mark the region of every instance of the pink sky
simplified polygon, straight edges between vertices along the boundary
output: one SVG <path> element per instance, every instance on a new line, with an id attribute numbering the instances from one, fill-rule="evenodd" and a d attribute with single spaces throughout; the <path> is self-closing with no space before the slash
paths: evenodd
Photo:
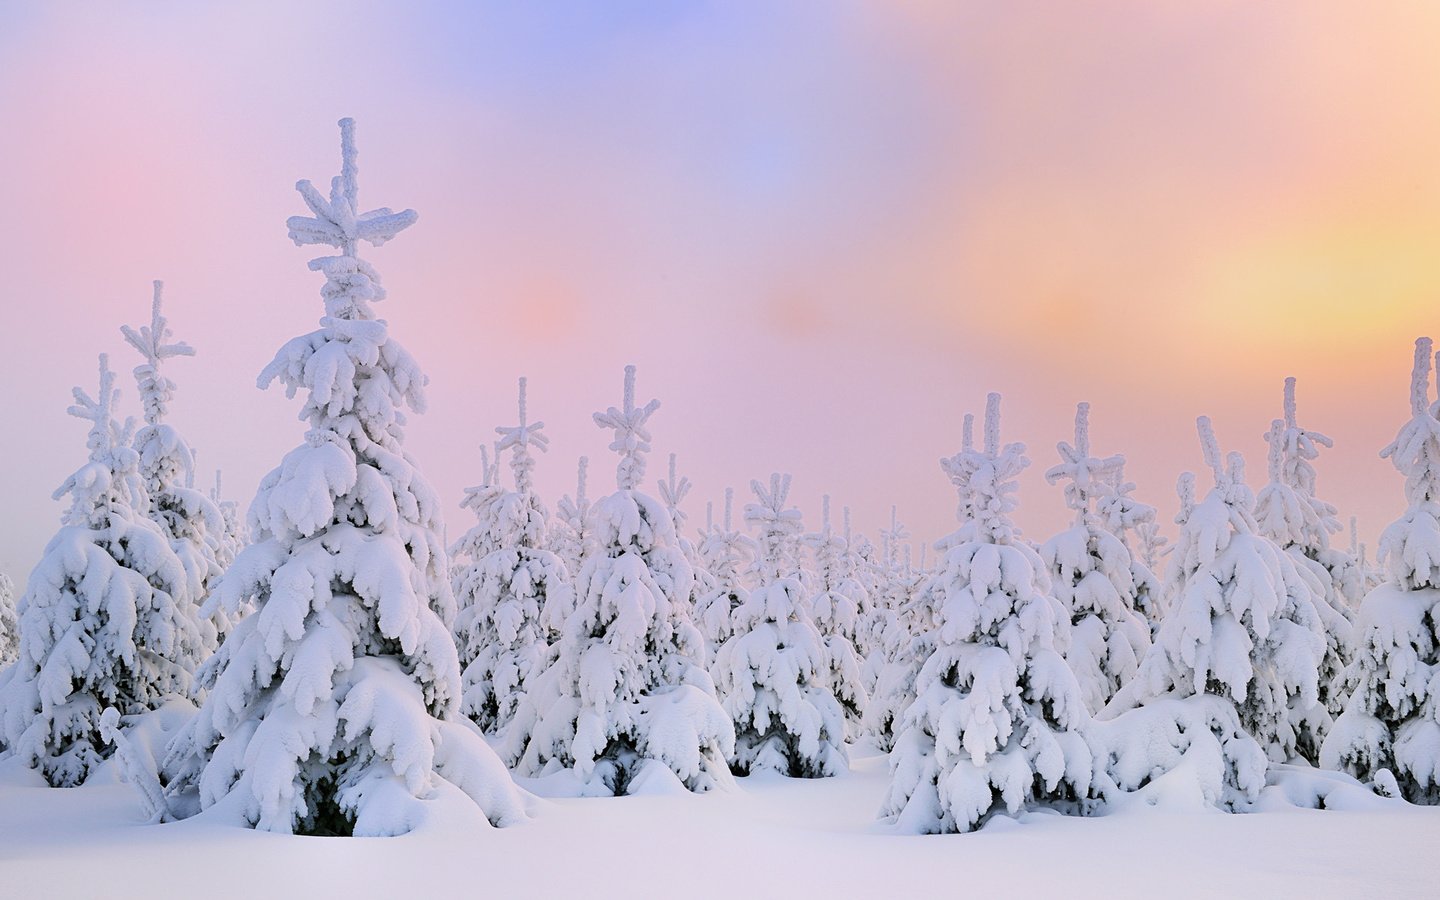
<path id="1" fill-rule="evenodd" d="M 1002 3 L 798 4 L 566 5 L 567 15 L 455 4 L 124 4 L 68 13 L 38 3 L 0 7 L 0 226 L 7 321 L 0 414 L 8 433 L 0 474 L 0 568 L 22 581 L 59 519 L 50 491 L 84 460 L 84 424 L 65 415 L 71 385 L 93 386 L 95 353 L 111 352 L 133 410 L 132 356 L 118 328 L 146 317 L 151 278 L 166 279 L 172 327 L 200 353 L 170 367 L 180 387 L 172 419 L 241 503 L 302 434 L 294 400 L 254 388 L 255 376 L 283 341 L 315 326 L 320 281 L 285 235 L 285 217 L 304 211 L 292 183 L 330 178 L 339 163 L 335 119 L 358 118 L 364 203 L 418 209 L 419 224 L 369 256 L 391 290 L 382 312 L 431 376 L 430 411 L 411 426 L 409 448 L 453 506 L 451 536 L 465 529 L 459 492 L 477 479 L 478 445 L 514 417 L 514 379 L 530 376 L 531 408 L 553 437 L 537 479 L 551 504 L 573 486 L 575 457 L 590 454 L 595 491 L 613 485 L 613 460 L 589 413 L 619 401 L 622 365 L 637 362 L 641 397 L 659 396 L 651 482 L 673 450 L 696 486 L 687 510 L 698 525 L 707 500 L 778 469 L 795 473 L 795 496 L 815 523 L 823 491 L 873 533 L 894 502 L 918 538 L 947 532 L 955 503 L 935 460 L 958 448 L 961 416 L 993 389 L 1005 393 L 1005 436 L 1030 446 L 1019 521 L 1037 539 L 1067 521 L 1059 490 L 1042 482 L 1079 400 L 1092 401 L 1095 450 L 1126 453 L 1141 497 L 1173 516 L 1175 476 L 1201 465 L 1193 417 L 1211 414 L 1224 446 L 1246 452 L 1252 488 L 1264 480 L 1263 432 L 1279 410 L 1282 378 L 1298 375 L 1302 423 L 1336 439 L 1319 463 L 1321 492 L 1372 536 L 1403 508 L 1401 480 L 1376 454 L 1404 420 L 1412 338 L 1440 331 L 1440 11 L 1428 4 L 1312 3 Z"/>

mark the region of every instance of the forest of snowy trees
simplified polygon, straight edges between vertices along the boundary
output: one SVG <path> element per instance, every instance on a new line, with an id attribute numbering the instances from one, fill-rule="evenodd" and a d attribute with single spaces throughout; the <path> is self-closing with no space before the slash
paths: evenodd
<path id="1" fill-rule="evenodd" d="M 16 759 L 56 788 L 79 786 L 113 757 L 156 822 L 206 815 L 277 833 L 392 835 L 410 831 L 436 796 L 466 798 L 496 827 L 528 817 L 525 781 L 567 772 L 584 796 L 734 789 L 736 776 L 832 777 L 845 772 L 860 744 L 888 753 L 890 785 L 877 816 L 908 833 L 965 832 L 1031 808 L 1087 816 L 1160 789 L 1226 812 L 1251 810 L 1266 787 L 1284 781 L 1294 802 L 1319 807 L 1337 780 L 1413 804 L 1440 804 L 1440 405 L 1429 338 L 1416 341 L 1408 419 L 1382 453 L 1402 475 L 1406 512 L 1384 530 L 1373 566 L 1320 488 L 1319 457 L 1329 438 L 1300 424 L 1294 378 L 1279 389 L 1259 491 L 1203 415 L 1196 430 L 1206 476 L 1181 475 L 1173 544 L 1125 476 L 1125 457 L 1093 450 L 1090 404 L 1078 405 L 1073 434 L 1044 473 L 1073 520 L 1061 533 L 1032 542 L 1012 522 L 1028 449 L 1002 438 L 1000 397 L 994 393 L 934 474 L 958 495 L 953 533 L 913 540 L 895 515 L 874 541 L 851 529 L 850 511 L 829 501 L 809 523 L 790 499 L 791 474 L 772 474 L 707 502 L 702 526 L 689 519 L 690 484 L 671 455 L 663 479 L 648 472 L 661 401 L 644 399 L 634 366 L 617 375 L 620 403 L 593 415 L 614 454 L 614 490 L 600 460 L 580 459 L 575 493 L 548 504 L 534 486 L 549 441 L 521 376 L 515 424 L 499 424 L 460 503 L 475 520 L 450 544 L 437 495 L 404 444 L 407 416 L 424 413 L 426 376 L 374 309 L 387 296 L 376 268 L 359 254 L 402 235 L 418 214 L 360 205 L 354 123 L 341 120 L 341 169 L 326 191 L 298 182 L 307 213 L 287 220 L 291 240 L 332 250 L 308 263 L 322 277 L 319 328 L 285 342 L 258 380 L 302 399 L 298 442 L 264 478 L 246 514 L 220 488 L 198 489 L 194 452 L 167 414 L 177 386 L 171 363 L 196 351 L 172 336 L 156 281 L 147 325 L 126 328 L 143 425 L 123 414 L 111 360 L 101 354 L 95 392 L 76 387 L 70 412 L 88 428 L 79 467 L 54 493 L 67 507 L 22 590 L 0 574 L 0 759 Z"/>

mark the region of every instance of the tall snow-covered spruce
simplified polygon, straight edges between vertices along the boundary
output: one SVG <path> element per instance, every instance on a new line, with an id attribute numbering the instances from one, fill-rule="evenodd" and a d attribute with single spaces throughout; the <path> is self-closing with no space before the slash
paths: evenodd
<path id="1" fill-rule="evenodd" d="M 475 509 L 478 522 L 452 549 L 459 561 L 455 567 L 454 586 L 459 608 L 455 629 L 463 675 L 463 711 L 488 733 L 498 734 L 511 726 L 531 679 L 546 663 L 547 647 L 540 619 L 541 611 L 549 602 L 569 606 L 569 575 L 559 557 L 544 547 L 549 527 L 548 513 L 534 490 L 532 480 L 534 464 L 531 448 L 544 451 L 549 443 L 541 422 L 528 422 L 526 406 L 526 378 L 519 379 L 519 425 L 498 428 L 497 454 L 510 450 L 515 489 L 507 492 L 488 485 L 467 490 L 465 504 Z"/>
<path id="2" fill-rule="evenodd" d="M 1170 609 L 1138 672 L 1114 697 L 1093 732 L 1102 758 L 1109 759 L 1107 774 L 1121 789 L 1132 790 L 1182 766 L 1194 782 L 1186 789 L 1195 803 L 1236 810 L 1255 800 L 1264 784 L 1270 758 L 1281 763 L 1297 755 L 1300 724 L 1318 704 L 1317 674 L 1325 642 L 1311 581 L 1302 576 L 1290 556 L 1258 532 L 1253 514 L 1254 496 L 1245 483 L 1242 457 L 1237 452 L 1223 458 L 1208 417 L 1197 421 L 1204 458 L 1214 473 L 1215 486 L 1200 503 L 1193 503 L 1193 478 L 1181 478 L 1182 527 L 1167 577 Z"/>
<path id="3" fill-rule="evenodd" d="M 962 453 L 969 519 L 950 541 L 930 589 L 937 605 L 933 648 L 916 678 L 917 698 L 906 712 L 890 759 L 891 783 L 881 812 L 907 831 L 927 833 L 971 831 L 999 813 L 1046 805 L 1067 812 L 1081 811 L 1092 790 L 1092 753 L 1080 730 L 1088 718 L 1078 682 L 1054 647 L 1056 601 L 1048 595 L 1049 582 L 1038 554 L 1020 539 L 1008 516 L 1015 507 L 1016 478 L 1028 463 L 1021 443 L 999 444 L 999 394 L 987 399 L 983 448 Z"/>
<path id="4" fill-rule="evenodd" d="M 694 576 L 674 533 L 671 514 L 662 503 L 640 491 L 650 439 L 648 420 L 660 404 L 634 405 L 634 366 L 626 367 L 623 405 L 594 415 L 597 425 L 615 432 L 610 448 L 619 454 L 616 492 L 593 503 L 588 523 L 589 543 L 576 584 L 575 608 L 565 624 L 552 664 L 538 679 L 526 702 L 535 704 L 536 727 L 522 753 L 512 746 L 521 771 L 536 775 L 553 768 L 573 768 L 589 793 L 618 795 L 659 788 L 667 780 L 696 792 L 729 782 L 728 759 L 734 748 L 734 731 L 704 667 L 704 642 L 687 609 Z"/>
<path id="5" fill-rule="evenodd" d="M 1340 677 L 1353 652 L 1352 599 L 1363 594 L 1363 575 L 1354 557 L 1330 545 L 1329 533 L 1341 530 L 1334 507 L 1314 496 L 1315 471 L 1311 463 L 1318 455 L 1318 446 L 1331 447 L 1330 438 L 1297 426 L 1294 377 L 1285 379 L 1284 420 L 1275 419 L 1266 438 L 1269 443 L 1269 481 L 1257 496 L 1255 512 L 1259 533 L 1275 542 L 1294 562 L 1301 576 L 1308 579 L 1326 642 L 1316 684 L 1321 703 L 1292 713 L 1297 730 L 1297 749 L 1310 763 L 1318 763 L 1321 741 L 1331 725 L 1331 716 L 1340 714 L 1343 703 Z"/>
<path id="6" fill-rule="evenodd" d="M 309 262 L 326 279 L 321 291 L 325 310 L 319 329 L 288 342 L 258 378 L 262 389 L 278 379 L 290 396 L 302 391 L 306 438 L 263 481 L 249 512 L 252 543 L 235 558 L 214 598 L 232 613 L 252 599 L 257 609 L 241 620 L 214 658 L 215 684 L 195 719 L 172 742 L 165 765 L 170 816 L 214 808 L 264 831 L 387 836 L 408 831 L 423 819 L 430 798 L 463 791 L 494 825 L 524 818 L 520 796 L 498 758 L 460 715 L 460 673 L 450 627 L 454 613 L 438 498 L 403 447 L 404 408 L 421 413 L 426 377 L 371 307 L 385 296 L 376 270 L 357 256 L 361 241 L 380 246 L 416 221 L 414 211 L 359 210 L 353 121 L 341 121 L 342 169 L 325 198 L 306 180 L 296 184 L 312 215 L 293 217 L 286 223 L 296 245 L 323 244 L 341 251 Z"/>
<path id="7" fill-rule="evenodd" d="M 1356 656 L 1345 676 L 1353 692 L 1321 749 L 1323 766 L 1343 769 L 1393 795 L 1398 794 L 1415 803 L 1440 804 L 1440 418 L 1440 401 L 1430 401 L 1431 340 L 1423 337 L 1416 342 L 1411 391 L 1411 418 L 1382 453 L 1404 477 L 1408 508 L 1381 536 L 1379 558 L 1388 571 L 1389 580 L 1369 590 L 1358 613 Z"/>
<path id="8" fill-rule="evenodd" d="M 185 578 L 181 583 L 163 586 L 177 601 L 183 611 L 193 618 L 203 643 L 197 652 L 208 658 L 230 623 L 223 614 L 214 619 L 198 614 L 222 570 L 221 557 L 225 554 L 226 526 L 220 509 L 201 491 L 194 489 L 194 453 L 176 429 L 165 421 L 176 385 L 163 370 L 164 361 L 179 356 L 193 356 L 195 351 L 187 343 L 172 342 L 168 322 L 162 312 L 163 283 L 157 280 L 154 284 L 150 323 L 137 329 L 122 325 L 122 335 L 144 360 L 134 370 L 146 424 L 133 437 L 146 497 L 145 512 L 164 532 L 183 565 Z M 204 659 L 198 658 L 183 663 L 193 671 Z"/>
<path id="9" fill-rule="evenodd" d="M 55 500 L 68 495 L 72 502 L 34 570 L 19 604 L 19 659 L 0 676 L 0 742 L 28 765 L 39 769 L 53 787 L 80 785 L 109 752 L 99 724 L 103 709 L 114 706 L 121 715 L 139 714 L 188 693 L 202 643 L 186 596 L 176 597 L 166 589 L 187 583 L 185 569 L 162 530 L 144 514 L 147 502 L 138 455 L 130 445 L 130 422 L 121 428 L 113 419 L 117 392 L 106 356 L 100 355 L 99 391 L 94 398 L 78 387 L 69 413 L 89 423 L 89 460 L 54 493 Z"/>
<path id="10" fill-rule="evenodd" d="M 1094 458 L 1090 454 L 1088 402 L 1077 405 L 1074 444 L 1062 442 L 1057 446 L 1063 461 L 1046 472 L 1048 482 L 1065 481 L 1065 502 L 1076 514 L 1074 525 L 1046 542 L 1038 549 L 1050 575 L 1056 595 L 1065 608 L 1070 628 L 1062 630 L 1065 659 L 1078 679 L 1090 713 L 1097 713 L 1135 672 L 1150 642 L 1149 625 L 1136 610 L 1137 587 L 1131 554 L 1121 539 L 1103 527 L 1092 507 L 1095 497 L 1123 466 L 1123 457 Z"/>
<path id="11" fill-rule="evenodd" d="M 799 552 L 803 527 L 799 510 L 788 505 L 790 476 L 773 475 L 769 487 L 752 481 L 757 502 L 746 506 L 746 518 L 759 532 L 752 580 L 755 586 L 732 615 L 733 635 L 718 649 L 712 670 L 721 699 L 735 725 L 736 739 L 732 769 L 741 775 L 764 769 L 795 777 L 833 776 L 847 768 L 844 711 L 830 687 L 828 649 L 811 617 L 806 590 L 800 578 Z"/>

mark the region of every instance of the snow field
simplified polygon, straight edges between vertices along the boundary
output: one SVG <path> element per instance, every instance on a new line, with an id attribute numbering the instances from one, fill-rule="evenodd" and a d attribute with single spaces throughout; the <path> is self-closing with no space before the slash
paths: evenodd
<path id="1" fill-rule="evenodd" d="M 557 798 L 531 800 L 532 818 L 523 825 L 496 830 L 463 798 L 444 797 L 417 830 L 403 837 L 338 839 L 286 836 L 216 824 L 204 816 L 162 826 L 145 826 L 136 793 L 107 764 L 85 788 L 50 790 L 32 771 L 0 765 L 0 897 L 160 899 L 204 894 L 212 898 L 323 897 L 469 896 L 639 898 L 767 896 L 880 897 L 984 895 L 1094 897 L 1432 897 L 1440 877 L 1440 810 L 1387 803 L 1375 809 L 1278 809 L 1244 816 L 1141 807 L 1091 819 L 1032 812 L 967 835 L 897 835 L 874 817 L 888 781 L 884 756 L 854 746 L 850 773 L 806 781 L 767 774 L 737 779 L 737 790 L 697 795 L 682 791 L 618 798 Z M 538 792 L 568 790 L 563 777 L 523 782 Z"/>

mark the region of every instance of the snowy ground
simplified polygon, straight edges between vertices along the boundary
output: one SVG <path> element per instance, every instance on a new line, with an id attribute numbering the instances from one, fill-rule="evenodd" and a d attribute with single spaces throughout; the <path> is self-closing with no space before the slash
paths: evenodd
<path id="1" fill-rule="evenodd" d="M 1086 819 L 1032 814 L 1019 823 L 999 820 L 977 834 L 924 837 L 889 835 L 873 819 L 886 783 L 882 756 L 856 759 L 852 774 L 809 783 L 772 777 L 740 779 L 738 791 L 727 794 L 538 800 L 531 823 L 501 831 L 469 818 L 465 802 L 441 803 L 427 826 L 401 839 L 289 838 L 194 821 L 161 826 L 143 825 L 134 792 L 105 772 L 87 788 L 47 790 L 26 772 L 0 770 L 0 897 L 321 897 L 460 896 L 685 897 L 787 896 L 864 897 L 951 896 L 990 888 L 1021 896 L 1096 896 L 1433 897 L 1440 888 L 1440 810 L 1397 806 L 1381 811 L 1287 811 L 1240 815 L 1144 811 Z"/>

